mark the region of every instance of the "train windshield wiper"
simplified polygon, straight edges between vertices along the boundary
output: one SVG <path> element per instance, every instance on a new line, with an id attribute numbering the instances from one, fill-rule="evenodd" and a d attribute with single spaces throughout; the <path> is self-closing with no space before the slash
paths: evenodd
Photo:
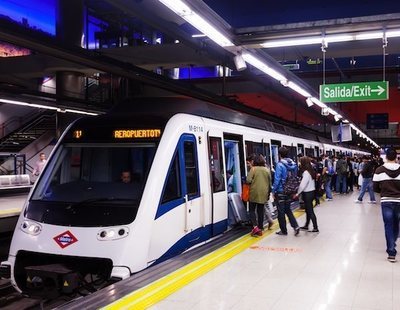
<path id="1" fill-rule="evenodd" d="M 128 202 L 130 203 L 135 202 L 138 200 L 136 199 L 124 198 L 106 197 L 103 197 L 99 198 L 92 198 L 69 204 L 67 208 L 71 208 L 76 207 L 83 205 L 90 205 L 103 202 Z"/>

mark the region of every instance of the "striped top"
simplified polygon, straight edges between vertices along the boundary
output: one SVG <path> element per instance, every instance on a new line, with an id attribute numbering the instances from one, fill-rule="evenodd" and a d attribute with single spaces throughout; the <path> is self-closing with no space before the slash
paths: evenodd
<path id="1" fill-rule="evenodd" d="M 390 162 L 383 165 L 377 168 L 373 177 L 374 191 L 381 193 L 381 202 L 400 202 L 400 164 Z"/>

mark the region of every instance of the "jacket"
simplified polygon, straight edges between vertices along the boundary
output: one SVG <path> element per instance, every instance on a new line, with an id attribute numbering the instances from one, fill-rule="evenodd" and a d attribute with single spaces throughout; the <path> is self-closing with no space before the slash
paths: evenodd
<path id="1" fill-rule="evenodd" d="M 283 191 L 283 184 L 285 181 L 287 177 L 287 172 L 290 171 L 293 173 L 297 174 L 297 166 L 295 162 L 291 159 L 289 158 L 284 158 L 286 159 L 282 159 L 277 163 L 275 171 L 272 193 L 282 193 Z"/>
<path id="2" fill-rule="evenodd" d="M 255 166 L 251 168 L 251 169 L 245 181 L 250 184 L 250 190 L 249 201 L 255 203 L 264 204 L 268 201 L 271 185 L 271 175 L 270 171 L 267 167 L 261 166 Z"/>
<path id="3" fill-rule="evenodd" d="M 381 192 L 381 202 L 400 202 L 400 164 L 394 163 L 385 163 L 385 164 L 377 168 L 373 176 L 373 180 L 374 192 Z"/>

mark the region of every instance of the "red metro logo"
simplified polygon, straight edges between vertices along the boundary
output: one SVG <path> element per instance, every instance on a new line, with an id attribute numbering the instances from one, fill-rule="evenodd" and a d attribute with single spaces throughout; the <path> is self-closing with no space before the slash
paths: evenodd
<path id="1" fill-rule="evenodd" d="M 78 241 L 78 240 L 69 230 L 60 234 L 53 238 L 58 245 L 63 249 L 68 246 Z"/>

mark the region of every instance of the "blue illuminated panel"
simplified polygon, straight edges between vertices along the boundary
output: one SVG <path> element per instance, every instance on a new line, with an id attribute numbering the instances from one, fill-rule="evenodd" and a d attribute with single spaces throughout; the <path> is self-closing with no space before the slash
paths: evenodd
<path id="1" fill-rule="evenodd" d="M 17 22 L 22 24 L 33 29 L 38 29 L 51 34 L 55 36 L 55 8 L 56 0 L 0 0 L 0 17 L 6 16 Z"/>

